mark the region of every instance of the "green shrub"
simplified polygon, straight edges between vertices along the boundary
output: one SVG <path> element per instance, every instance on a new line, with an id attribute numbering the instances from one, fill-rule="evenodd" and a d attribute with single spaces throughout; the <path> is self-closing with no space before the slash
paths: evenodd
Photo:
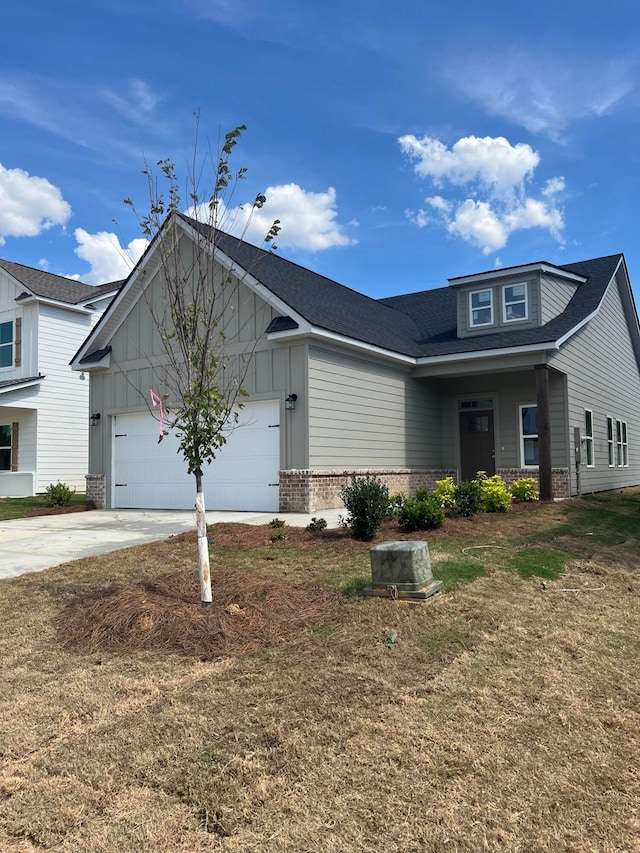
<path id="1" fill-rule="evenodd" d="M 392 518 L 397 518 L 398 513 L 406 499 L 405 495 L 401 493 L 390 495 L 387 517 Z"/>
<path id="2" fill-rule="evenodd" d="M 276 517 L 271 520 L 268 524 L 271 528 L 278 529 L 283 528 L 286 524 L 286 522 Z"/>
<path id="3" fill-rule="evenodd" d="M 281 526 L 273 531 L 270 538 L 272 542 L 283 541 L 286 539 L 287 535 L 283 528 Z"/>
<path id="4" fill-rule="evenodd" d="M 346 520 L 346 526 L 350 527 L 354 538 L 361 541 L 367 541 L 372 540 L 388 514 L 389 506 L 389 495 L 388 488 L 377 477 L 369 475 L 359 477 L 352 473 L 350 484 L 343 487 L 340 491 L 340 496 L 349 514 Z"/>
<path id="5" fill-rule="evenodd" d="M 530 502 L 538 500 L 539 495 L 536 478 L 523 478 L 513 482 L 511 489 L 511 493 L 514 499 L 519 502 Z"/>
<path id="6" fill-rule="evenodd" d="M 505 483 L 499 475 L 483 478 L 480 483 L 482 494 L 482 507 L 485 512 L 505 512 L 510 509 L 512 501 L 512 496 Z"/>
<path id="7" fill-rule="evenodd" d="M 445 509 L 455 509 L 455 492 L 456 488 L 453 477 L 448 477 L 436 482 L 433 494 L 440 502 L 441 506 Z"/>
<path id="8" fill-rule="evenodd" d="M 70 504 L 75 490 L 73 490 L 64 483 L 59 482 L 56 484 L 50 484 L 45 491 L 45 496 L 47 501 L 47 505 L 52 507 L 59 506 L 66 506 Z"/>
<path id="9" fill-rule="evenodd" d="M 455 512 L 459 515 L 465 517 L 470 517 L 479 511 L 482 501 L 482 490 L 481 483 L 476 479 L 471 481 L 463 481 L 454 489 L 454 502 Z"/>
<path id="10" fill-rule="evenodd" d="M 405 500 L 403 505 L 398 514 L 398 522 L 405 531 L 429 530 L 441 527 L 445 520 L 444 511 L 438 499 L 433 495 L 421 500 L 409 498 Z"/>
<path id="11" fill-rule="evenodd" d="M 320 518 L 312 517 L 311 521 L 307 527 L 307 530 L 311 532 L 320 532 L 327 527 L 327 523 L 325 519 L 321 517 Z"/>
<path id="12" fill-rule="evenodd" d="M 422 486 L 417 489 L 415 494 L 414 499 L 420 502 L 425 500 L 431 496 L 431 492 L 429 490 L 426 486 Z"/>

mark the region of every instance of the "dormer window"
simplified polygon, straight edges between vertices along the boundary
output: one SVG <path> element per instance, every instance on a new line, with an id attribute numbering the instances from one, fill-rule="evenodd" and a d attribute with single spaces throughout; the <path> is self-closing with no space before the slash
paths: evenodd
<path id="1" fill-rule="evenodd" d="M 481 290 L 469 292 L 469 305 L 470 327 L 475 328 L 492 325 L 494 321 L 493 316 L 493 289 Z"/>
<path id="2" fill-rule="evenodd" d="M 528 310 L 527 287 L 526 283 L 512 285 L 507 285 L 502 288 L 503 298 L 503 322 L 506 323 L 520 321 L 524 321 L 528 319 Z"/>
<path id="3" fill-rule="evenodd" d="M 0 323 L 0 368 L 8 368 L 13 366 L 13 321 Z"/>

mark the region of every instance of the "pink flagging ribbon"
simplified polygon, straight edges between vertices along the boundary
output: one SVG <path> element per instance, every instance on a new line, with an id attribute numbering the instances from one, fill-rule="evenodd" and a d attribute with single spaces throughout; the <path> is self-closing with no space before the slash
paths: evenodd
<path id="1" fill-rule="evenodd" d="M 152 403 L 154 407 L 159 406 L 159 412 L 160 416 L 159 421 L 159 434 L 163 435 L 164 412 L 162 399 L 150 388 L 150 395 Z"/>

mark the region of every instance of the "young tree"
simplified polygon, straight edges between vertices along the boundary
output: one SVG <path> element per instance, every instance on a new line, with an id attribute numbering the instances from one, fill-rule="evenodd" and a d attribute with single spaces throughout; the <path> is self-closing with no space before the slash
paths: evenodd
<path id="1" fill-rule="evenodd" d="M 245 177 L 246 169 L 232 171 L 229 160 L 245 128 L 244 124 L 227 133 L 217 154 L 199 155 L 197 133 L 193 160 L 186 179 L 186 190 L 182 191 L 174 164 L 170 159 L 158 161 L 158 175 L 146 164 L 143 173 L 148 180 L 149 212 L 140 216 L 129 198 L 124 201 L 134 210 L 144 237 L 154 242 L 163 282 L 164 300 L 147 297 L 148 308 L 161 343 L 163 417 L 176 436 L 189 473 L 195 476 L 196 509 L 201 597 L 202 606 L 210 604 L 212 599 L 203 481 L 203 471 L 226 442 L 228 433 L 237 423 L 242 398 L 248 396 L 243 386 L 257 340 L 240 346 L 237 334 L 228 333 L 233 318 L 233 298 L 249 270 L 222 266 L 215 257 L 244 236 L 253 212 L 264 205 L 266 197 L 259 193 L 251 205 L 240 213 L 244 223 L 239 238 L 225 233 L 239 223 L 229 222 L 234 191 Z M 257 258 L 274 249 L 273 241 L 280 228 L 276 219 L 264 237 L 264 250 Z M 188 206 L 189 221 L 182 216 L 184 206 Z M 192 239 L 185 241 L 185 221 Z M 161 428 L 160 441 L 167 434 Z"/>

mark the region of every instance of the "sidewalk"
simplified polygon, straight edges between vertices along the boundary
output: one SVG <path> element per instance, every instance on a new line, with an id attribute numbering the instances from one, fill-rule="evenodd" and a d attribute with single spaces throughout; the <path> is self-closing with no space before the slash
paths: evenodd
<path id="1" fill-rule="evenodd" d="M 195 529 L 195 511 L 143 510 L 93 510 L 93 511 L 44 516 L 0 522 L 0 580 L 34 571 L 39 571 L 73 560 L 105 553 L 132 546 L 165 539 L 172 535 Z M 306 527 L 313 516 L 325 518 L 329 527 L 338 527 L 338 515 L 347 512 L 343 509 L 323 510 L 312 514 L 292 513 L 207 512 L 207 524 L 230 522 L 258 525 L 266 524 L 276 517 L 283 519 L 289 526 Z"/>

